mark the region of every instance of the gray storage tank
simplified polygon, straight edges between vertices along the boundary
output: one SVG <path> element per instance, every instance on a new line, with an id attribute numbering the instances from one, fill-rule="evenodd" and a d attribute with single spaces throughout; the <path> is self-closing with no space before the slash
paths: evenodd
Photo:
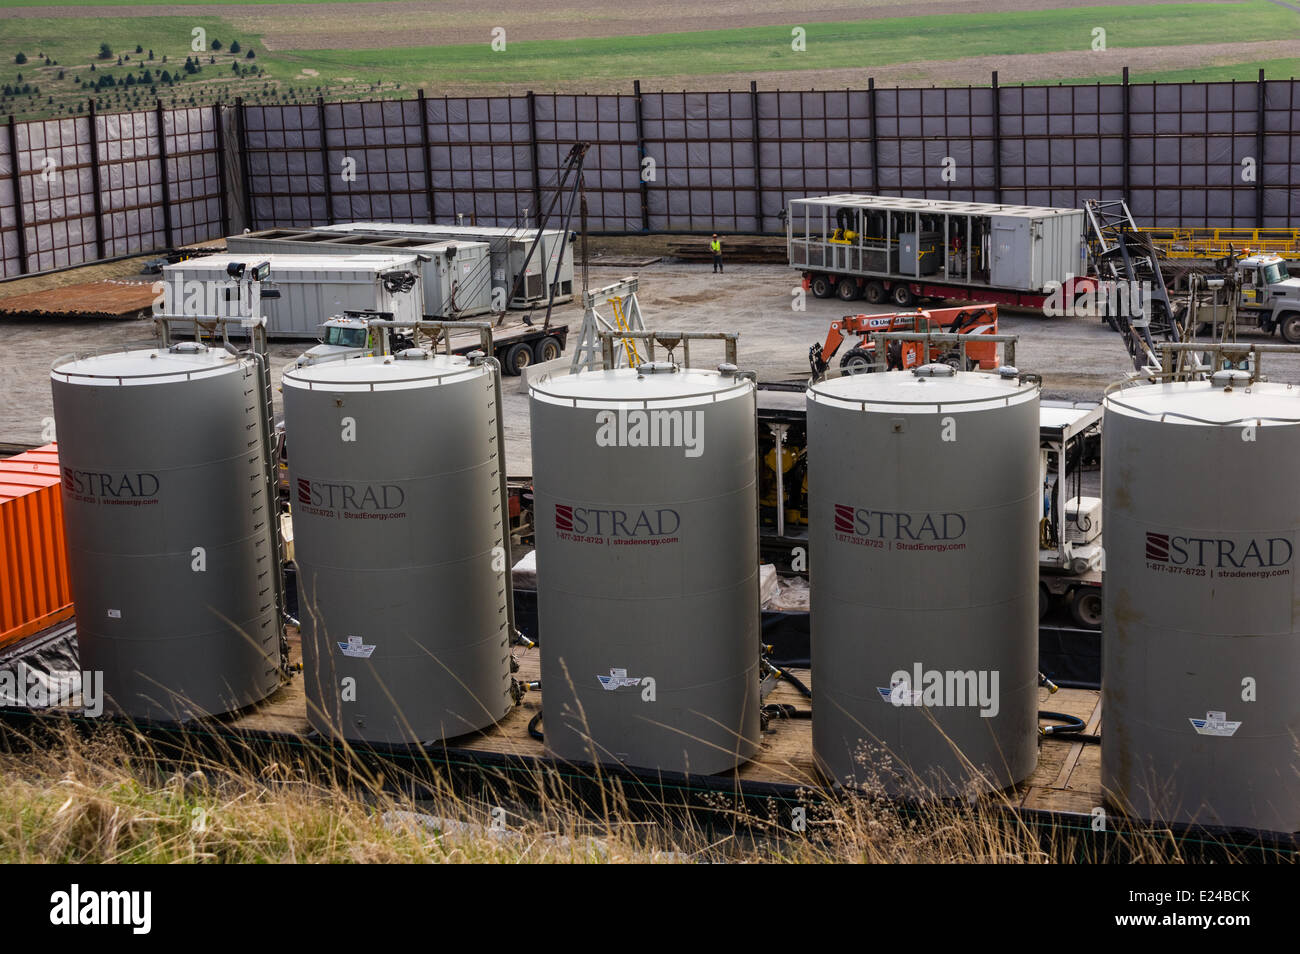
<path id="1" fill-rule="evenodd" d="M 1290 832 L 1300 831 L 1300 633 L 1296 610 L 1300 603 L 1295 557 L 1300 508 L 1285 482 L 1300 470 L 1300 391 L 1289 385 L 1231 380 L 1226 371 L 1215 381 L 1140 385 L 1109 394 L 1104 404 L 1103 519 L 1105 530 L 1101 783 L 1110 805 L 1145 819 Z"/>
<path id="2" fill-rule="evenodd" d="M 63 504 L 82 669 L 103 671 L 107 709 L 137 720 L 178 721 L 235 710 L 267 697 L 279 684 L 280 621 L 272 575 L 280 570 L 271 525 L 275 503 L 268 498 L 255 361 L 189 342 L 167 348 L 59 360 L 51 375 L 63 486 Z"/>
<path id="3" fill-rule="evenodd" d="M 807 393 L 814 756 L 821 770 L 836 783 L 881 788 L 890 795 L 939 796 L 1006 787 L 1030 775 L 1037 760 L 1037 534 L 1041 498 L 1038 481 L 1038 387 L 1010 374 L 956 372 L 946 365 L 928 365 L 917 370 L 833 377 L 812 385 Z"/>
<path id="4" fill-rule="evenodd" d="M 498 374 L 493 364 L 412 349 L 393 357 L 361 356 L 290 369 L 283 377 L 284 404 L 309 720 L 322 733 L 350 740 L 391 744 L 421 743 L 461 735 L 496 722 L 511 708 L 509 654 L 511 609 L 504 521 L 502 459 L 498 430 Z"/>
<path id="5" fill-rule="evenodd" d="M 703 775 L 729 770 L 754 755 L 759 742 L 759 606 L 756 509 L 756 406 L 753 380 L 738 373 L 686 368 L 660 362 L 624 369 L 541 377 L 530 385 L 543 706 L 545 744 L 551 755 L 568 761 L 620 763 L 637 768 Z"/>

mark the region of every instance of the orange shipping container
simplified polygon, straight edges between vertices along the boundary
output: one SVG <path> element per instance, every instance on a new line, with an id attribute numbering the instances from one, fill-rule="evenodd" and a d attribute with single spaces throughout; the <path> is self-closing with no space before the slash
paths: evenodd
<path id="1" fill-rule="evenodd" d="M 57 445 L 52 444 L 0 461 L 0 646 L 5 646 L 73 615 L 69 568 L 64 531 Z"/>

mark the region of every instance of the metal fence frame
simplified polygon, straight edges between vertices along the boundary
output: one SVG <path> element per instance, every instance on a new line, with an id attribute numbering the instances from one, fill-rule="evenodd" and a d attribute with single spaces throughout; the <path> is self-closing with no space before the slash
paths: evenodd
<path id="1" fill-rule="evenodd" d="M 549 204 L 564 156 L 575 140 L 591 141 L 585 174 L 591 230 L 614 233 L 780 233 L 784 208 L 792 197 L 839 192 L 865 192 L 1014 204 L 1080 206 L 1085 198 L 1126 198 L 1140 224 L 1166 226 L 1277 227 L 1300 220 L 1300 82 L 1290 79 L 1218 83 L 1129 84 L 1127 69 L 1120 84 L 1000 86 L 996 72 L 983 87 L 883 88 L 789 91 L 649 92 L 635 82 L 631 94 L 529 94 L 497 97 L 445 97 L 284 105 L 224 105 L 102 114 L 9 124 L 0 137 L 0 278 L 201 242 L 239 228 L 304 227 L 348 220 L 432 221 L 524 226 Z"/>

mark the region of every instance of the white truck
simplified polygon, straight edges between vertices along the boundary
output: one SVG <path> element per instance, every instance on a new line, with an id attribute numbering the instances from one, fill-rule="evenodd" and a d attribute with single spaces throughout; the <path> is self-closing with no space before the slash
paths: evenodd
<path id="1" fill-rule="evenodd" d="M 1264 332 L 1270 334 L 1276 329 L 1287 343 L 1300 345 L 1300 280 L 1289 275 L 1286 262 L 1277 255 L 1250 255 L 1236 261 L 1234 270 L 1238 281 L 1238 315 L 1253 318 Z"/>
<path id="2" fill-rule="evenodd" d="M 529 324 L 520 320 L 504 322 L 495 326 L 492 333 L 494 355 L 508 375 L 517 375 L 525 368 L 535 363 L 554 360 L 562 355 L 567 342 L 568 328 L 567 324 Z M 321 325 L 318 343 L 297 358 L 297 366 L 354 354 L 362 354 L 382 348 L 382 341 L 368 323 L 376 319 L 405 320 L 394 315 L 371 311 L 349 311 L 330 318 Z M 481 347 L 480 338 L 475 329 L 452 335 L 451 353 L 466 354 Z M 389 349 L 394 352 L 414 345 L 415 341 L 408 330 L 393 329 Z"/>

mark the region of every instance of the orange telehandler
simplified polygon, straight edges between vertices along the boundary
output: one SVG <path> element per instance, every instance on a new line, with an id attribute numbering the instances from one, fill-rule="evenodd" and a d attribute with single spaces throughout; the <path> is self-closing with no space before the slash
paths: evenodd
<path id="1" fill-rule="evenodd" d="M 978 304 L 968 306 L 879 315 L 849 315 L 831 323 L 825 343 L 812 345 L 809 355 L 813 378 L 821 378 L 848 335 L 859 335 L 859 342 L 841 358 L 839 365 L 847 374 L 874 370 L 880 364 L 875 355 L 874 334 L 897 332 L 936 332 L 970 334 L 997 334 L 998 309 L 996 304 Z M 960 363 L 960 351 L 940 343 L 893 341 L 887 343 L 884 363 L 886 370 L 905 370 L 935 361 L 956 365 Z M 998 350 L 996 342 L 966 345 L 968 367 L 958 370 L 991 369 L 998 367 Z"/>

